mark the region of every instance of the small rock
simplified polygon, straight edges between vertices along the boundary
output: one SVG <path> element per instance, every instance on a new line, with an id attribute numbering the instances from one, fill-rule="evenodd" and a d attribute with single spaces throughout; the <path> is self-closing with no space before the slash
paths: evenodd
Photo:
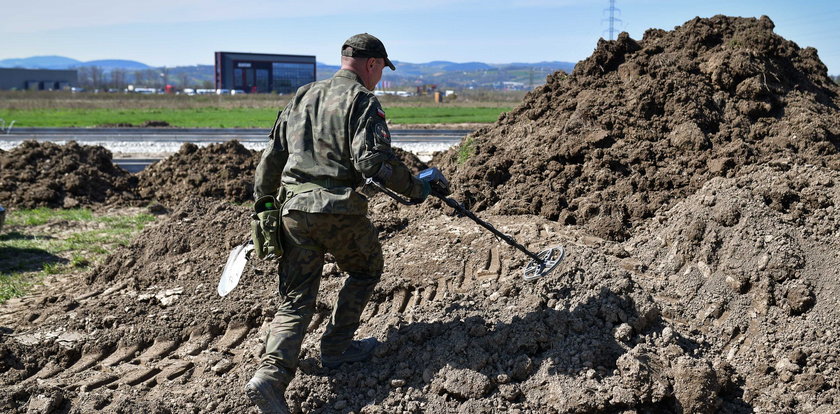
<path id="1" fill-rule="evenodd" d="M 662 341 L 666 343 L 671 342 L 674 338 L 674 333 L 672 328 L 668 326 L 667 326 L 662 330 L 661 335 Z"/>
<path id="2" fill-rule="evenodd" d="M 396 388 L 405 386 L 406 382 L 405 380 L 401 379 L 392 379 L 390 382 L 391 386 Z"/>
<path id="3" fill-rule="evenodd" d="M 446 365 L 439 373 L 439 377 L 435 380 L 443 390 L 459 398 L 471 399 L 483 397 L 489 392 L 492 386 L 490 379 L 482 373 L 468 369 L 456 369 Z"/>
<path id="4" fill-rule="evenodd" d="M 749 282 L 748 278 L 747 278 L 742 275 L 728 275 L 725 279 L 726 284 L 734 291 L 740 294 L 746 293 L 748 290 Z"/>
<path id="5" fill-rule="evenodd" d="M 36 394 L 29 398 L 27 413 L 43 413 L 54 412 L 63 401 L 63 397 L 59 394 L 54 395 Z"/>
<path id="6" fill-rule="evenodd" d="M 780 373 L 786 372 L 795 374 L 801 372 L 801 366 L 797 365 L 792 362 L 787 358 L 781 358 L 775 366 L 776 371 Z"/>
<path id="7" fill-rule="evenodd" d="M 334 403 L 333 408 L 336 410 L 342 410 L 347 407 L 347 401 L 342 399 L 343 400 L 339 400 Z"/>
<path id="8" fill-rule="evenodd" d="M 155 294 L 155 298 L 159 300 L 160 304 L 165 307 L 171 305 L 177 301 L 180 297 L 184 290 L 182 287 L 177 287 L 175 288 L 163 290 Z"/>
<path id="9" fill-rule="evenodd" d="M 229 371 L 233 368 L 233 363 L 227 359 L 223 359 L 218 362 L 214 364 L 211 370 L 218 375 L 221 375 Z"/>
<path id="10" fill-rule="evenodd" d="M 614 329 L 613 335 L 616 340 L 623 342 L 628 342 L 632 339 L 633 330 L 632 326 L 626 323 L 622 323 Z"/>
<path id="11" fill-rule="evenodd" d="M 809 286 L 802 284 L 798 284 L 788 289 L 788 290 L 785 296 L 789 309 L 790 314 L 795 315 L 799 315 L 808 311 L 814 306 L 815 300 L 814 295 Z"/>

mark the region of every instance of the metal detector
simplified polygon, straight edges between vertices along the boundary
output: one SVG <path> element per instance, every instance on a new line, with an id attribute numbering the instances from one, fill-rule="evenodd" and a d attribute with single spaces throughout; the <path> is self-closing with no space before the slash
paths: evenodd
<path id="1" fill-rule="evenodd" d="M 552 247 L 537 253 L 533 253 L 509 236 L 499 231 L 491 224 L 482 220 L 456 200 L 446 197 L 450 194 L 448 182 L 437 168 L 429 168 L 417 175 L 419 179 L 429 182 L 431 189 L 430 194 L 440 199 L 457 212 L 459 216 L 466 216 L 495 235 L 506 243 L 514 247 L 532 259 L 525 267 L 523 273 L 523 280 L 531 281 L 545 276 L 555 269 L 565 255 L 565 249 L 561 246 Z M 372 178 L 366 179 L 366 185 L 371 184 L 396 201 L 404 205 L 416 205 L 422 202 L 409 200 L 394 192 Z"/>

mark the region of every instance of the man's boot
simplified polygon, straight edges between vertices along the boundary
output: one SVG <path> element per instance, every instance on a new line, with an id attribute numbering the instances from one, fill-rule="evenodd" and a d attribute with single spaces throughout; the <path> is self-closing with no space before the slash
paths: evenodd
<path id="1" fill-rule="evenodd" d="M 256 375 L 245 385 L 245 391 L 251 402 L 257 406 L 262 413 L 285 414 L 291 413 L 285 401 L 284 392 L 285 387 L 277 387 L 275 381 Z"/>
<path id="2" fill-rule="evenodd" d="M 333 369 L 338 367 L 342 364 L 355 362 L 364 361 L 370 358 L 373 352 L 380 342 L 375 338 L 371 337 L 362 340 L 352 341 L 346 350 L 340 354 L 336 355 L 327 355 L 322 352 L 321 357 L 322 365 L 327 368 Z"/>

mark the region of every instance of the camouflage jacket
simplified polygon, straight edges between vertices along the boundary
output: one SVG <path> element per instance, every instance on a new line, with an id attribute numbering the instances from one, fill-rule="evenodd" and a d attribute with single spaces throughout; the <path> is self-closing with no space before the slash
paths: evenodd
<path id="1" fill-rule="evenodd" d="M 287 198 L 285 209 L 316 213 L 355 214 L 367 214 L 367 199 L 355 190 L 367 177 L 378 177 L 391 189 L 408 197 L 419 197 L 422 192 L 422 184 L 394 154 L 391 148 L 390 135 L 385 119 L 385 114 L 373 93 L 364 87 L 358 75 L 348 70 L 339 70 L 332 78 L 312 83 L 299 88 L 289 104 L 279 113 L 256 170 L 254 199 L 267 194 L 278 194 L 281 185 L 286 188 Z"/>

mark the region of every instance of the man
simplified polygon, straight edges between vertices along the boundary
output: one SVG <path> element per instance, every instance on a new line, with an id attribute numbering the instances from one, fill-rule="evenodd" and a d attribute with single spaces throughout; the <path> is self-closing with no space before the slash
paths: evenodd
<path id="1" fill-rule="evenodd" d="M 383 257 L 376 230 L 367 217 L 367 199 L 354 190 L 367 178 L 373 178 L 391 189 L 417 201 L 425 200 L 429 193 L 429 184 L 412 176 L 410 170 L 392 153 L 385 113 L 372 91 L 381 78 L 385 65 L 395 70 L 381 41 L 365 32 L 351 37 L 342 46 L 341 68 L 332 78 L 303 86 L 278 116 L 256 171 L 254 198 L 277 194 L 282 185 L 285 195 L 282 222 L 284 254 L 279 266 L 279 293 L 281 302 L 270 326 L 260 367 L 246 386 L 246 394 L 264 412 L 289 412 L 283 395 L 295 372 L 305 331 L 313 316 L 325 251 L 333 255 L 342 271 L 349 274 L 338 296 L 320 346 L 322 365 L 328 368 L 368 359 L 378 343 L 375 338 L 353 341 L 354 334 L 360 323 L 360 315 L 383 271 Z"/>

